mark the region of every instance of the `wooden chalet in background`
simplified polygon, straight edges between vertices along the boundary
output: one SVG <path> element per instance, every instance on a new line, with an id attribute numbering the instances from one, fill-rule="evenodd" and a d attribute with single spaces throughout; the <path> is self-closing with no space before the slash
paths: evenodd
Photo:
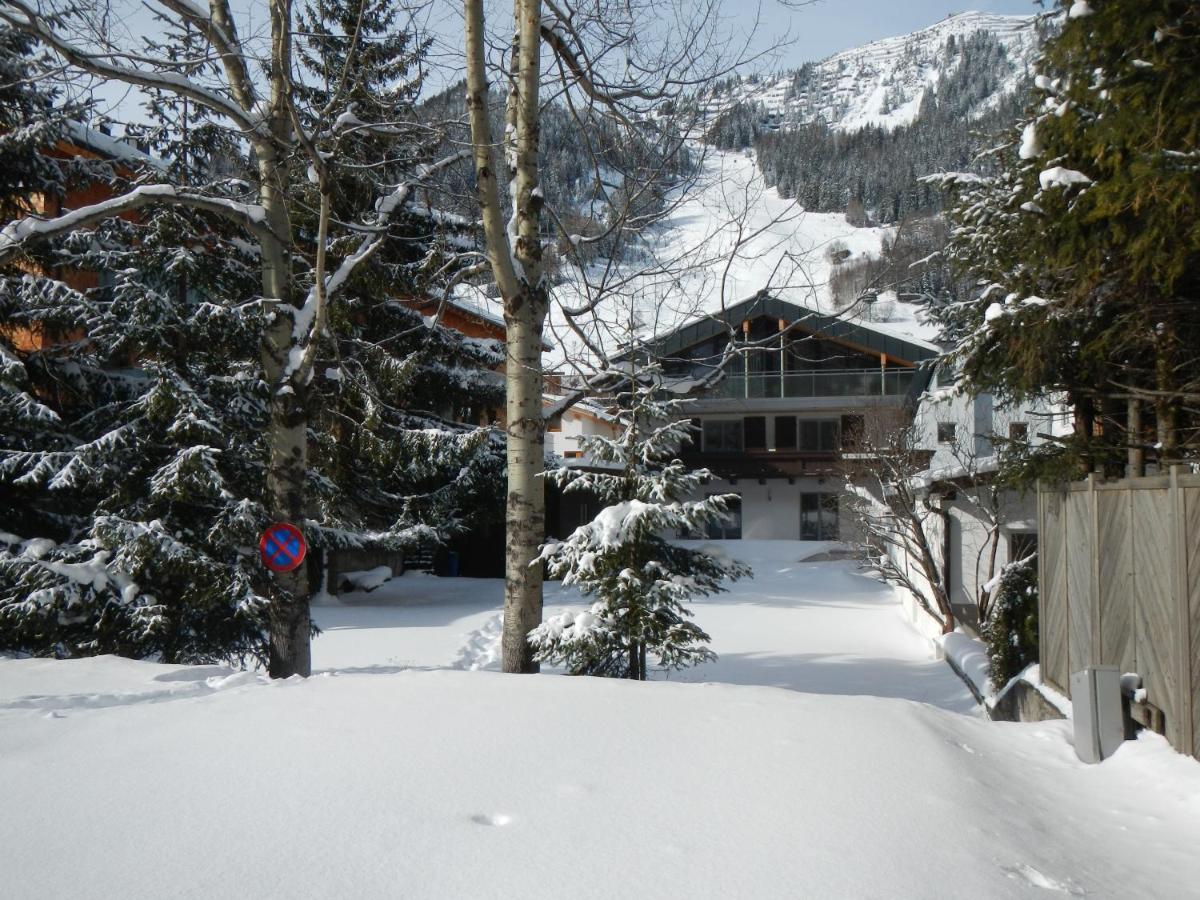
<path id="1" fill-rule="evenodd" d="M 925 364 L 939 354 L 935 345 L 891 334 L 882 328 L 827 316 L 762 293 L 711 316 L 691 322 L 654 341 L 651 352 L 663 361 L 667 389 L 692 400 L 689 411 L 698 428 L 695 442 L 683 450 L 684 461 L 711 469 L 721 479 L 705 487 L 708 493 L 737 493 L 741 499 L 738 520 L 724 527 L 711 527 L 709 538 L 838 540 L 849 527 L 843 509 L 842 453 L 852 451 L 865 417 L 875 410 L 910 411 L 932 374 Z M 714 371 L 730 340 L 731 331 L 742 346 L 728 360 L 722 373 Z"/>

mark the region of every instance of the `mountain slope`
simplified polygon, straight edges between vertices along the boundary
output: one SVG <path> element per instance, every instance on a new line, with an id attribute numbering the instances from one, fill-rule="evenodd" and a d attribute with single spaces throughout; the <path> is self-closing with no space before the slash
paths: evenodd
<path id="1" fill-rule="evenodd" d="M 1041 41 L 1038 16 L 1002 16 L 967 11 L 910 34 L 885 39 L 834 54 L 824 60 L 774 76 L 755 76 L 721 84 L 705 100 L 713 116 L 736 105 L 758 105 L 773 127 L 792 127 L 819 121 L 837 130 L 852 131 L 867 126 L 878 126 L 889 129 L 913 123 L 928 93 L 936 92 L 941 81 L 961 64 L 969 37 L 982 32 L 992 37 L 1002 50 L 1007 71 L 998 80 L 992 95 L 1011 93 L 1025 76 Z M 986 100 L 977 112 L 988 109 Z"/>

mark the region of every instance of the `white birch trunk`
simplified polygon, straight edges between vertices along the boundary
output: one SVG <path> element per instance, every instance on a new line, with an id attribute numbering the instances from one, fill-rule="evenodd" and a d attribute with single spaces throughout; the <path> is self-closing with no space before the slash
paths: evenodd
<path id="1" fill-rule="evenodd" d="M 488 97 L 482 0 L 465 0 L 468 111 L 470 118 L 477 187 L 489 261 L 503 300 L 507 342 L 506 383 L 508 489 L 506 509 L 506 582 L 503 638 L 503 669 L 507 672 L 536 672 L 538 667 L 526 636 L 542 619 L 542 568 L 536 562 L 544 535 L 544 429 L 542 405 L 542 331 L 547 309 L 540 230 L 542 200 L 539 185 L 539 96 L 541 41 L 541 5 L 539 0 L 517 0 L 515 8 L 514 68 L 508 106 L 509 131 L 504 139 L 515 219 L 504 223 L 497 174 L 500 168 L 487 114 Z"/>

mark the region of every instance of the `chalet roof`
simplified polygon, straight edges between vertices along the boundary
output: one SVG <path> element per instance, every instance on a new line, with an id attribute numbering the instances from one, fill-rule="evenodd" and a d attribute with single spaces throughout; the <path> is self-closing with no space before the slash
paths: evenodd
<path id="1" fill-rule="evenodd" d="M 65 125 L 66 137 L 74 143 L 111 159 L 132 164 L 144 164 L 161 171 L 167 169 L 167 164 L 162 160 L 138 149 L 126 140 L 114 137 L 75 120 L 66 120 Z"/>
<path id="2" fill-rule="evenodd" d="M 778 299 L 765 292 L 761 292 L 722 311 L 694 320 L 667 334 L 659 336 L 651 345 L 659 355 L 667 356 L 727 332 L 729 327 L 736 327 L 743 321 L 760 317 L 780 318 L 826 339 L 887 355 L 892 360 L 914 364 L 935 358 L 940 353 L 936 346 L 915 338 L 907 339 L 859 322 L 818 313 L 806 307 Z"/>

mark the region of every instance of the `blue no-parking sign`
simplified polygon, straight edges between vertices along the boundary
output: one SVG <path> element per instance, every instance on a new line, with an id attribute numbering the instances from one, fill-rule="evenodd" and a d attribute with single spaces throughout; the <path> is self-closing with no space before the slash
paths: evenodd
<path id="1" fill-rule="evenodd" d="M 307 548 L 303 535 L 297 527 L 289 523 L 275 523 L 268 527 L 260 539 L 260 555 L 267 568 L 275 572 L 288 572 L 297 568 L 304 560 Z"/>

